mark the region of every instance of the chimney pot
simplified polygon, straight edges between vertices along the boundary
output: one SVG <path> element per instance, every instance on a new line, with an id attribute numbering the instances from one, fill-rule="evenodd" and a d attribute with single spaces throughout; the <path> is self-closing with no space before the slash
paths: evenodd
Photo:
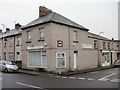
<path id="1" fill-rule="evenodd" d="M 6 28 L 6 32 L 10 31 L 10 28 Z"/>
<path id="2" fill-rule="evenodd" d="M 39 17 L 41 17 L 49 14 L 52 13 L 52 10 L 49 9 L 43 6 L 40 6 L 39 9 Z"/>
<path id="3" fill-rule="evenodd" d="M 18 23 L 16 24 L 15 25 L 15 29 L 18 29 L 22 26 Z"/>

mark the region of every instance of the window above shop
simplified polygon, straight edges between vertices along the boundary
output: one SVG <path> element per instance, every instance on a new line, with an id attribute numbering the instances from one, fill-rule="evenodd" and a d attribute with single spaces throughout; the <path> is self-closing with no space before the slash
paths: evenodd
<path id="1" fill-rule="evenodd" d="M 45 39 L 45 35 L 44 28 L 39 28 L 38 31 L 38 38 L 39 36 L 38 41 L 44 41 Z"/>
<path id="2" fill-rule="evenodd" d="M 26 32 L 27 36 L 27 41 L 25 42 L 30 43 L 31 41 L 31 30 Z"/>

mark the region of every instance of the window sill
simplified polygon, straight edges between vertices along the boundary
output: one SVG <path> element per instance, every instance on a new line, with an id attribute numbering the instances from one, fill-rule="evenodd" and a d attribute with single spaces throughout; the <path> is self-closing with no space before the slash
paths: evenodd
<path id="1" fill-rule="evenodd" d="M 17 45 L 15 46 L 19 46 L 21 45 Z"/>
<path id="2" fill-rule="evenodd" d="M 45 39 L 40 39 L 42 40 L 38 40 L 38 42 L 43 41 L 45 41 Z"/>
<path id="3" fill-rule="evenodd" d="M 78 43 L 78 41 L 73 41 L 74 43 Z"/>
<path id="4" fill-rule="evenodd" d="M 26 41 L 26 43 L 31 43 L 31 41 Z"/>

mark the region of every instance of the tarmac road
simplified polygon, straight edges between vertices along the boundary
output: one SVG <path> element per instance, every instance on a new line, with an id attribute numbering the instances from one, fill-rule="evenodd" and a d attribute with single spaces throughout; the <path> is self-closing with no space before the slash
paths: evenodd
<path id="1" fill-rule="evenodd" d="M 28 88 L 32 88 L 27 90 L 36 89 L 34 90 L 38 89 L 42 89 L 59 88 L 118 88 L 118 84 L 120 83 L 120 78 L 118 76 L 119 71 L 118 68 L 111 68 L 109 69 L 97 71 L 86 73 L 74 75 L 68 76 L 49 75 L 46 75 L 42 74 L 38 76 L 34 75 L 25 74 L 21 73 L 4 73 L 2 74 L 2 78 L 0 78 L 0 81 L 2 81 L 2 87 L 5 88 L 16 88 L 16 90 L 20 90 L 18 88 L 25 88 L 25 90 Z M 9 89 L 12 90 L 14 89 Z M 20 89 L 22 90 L 24 89 Z"/>

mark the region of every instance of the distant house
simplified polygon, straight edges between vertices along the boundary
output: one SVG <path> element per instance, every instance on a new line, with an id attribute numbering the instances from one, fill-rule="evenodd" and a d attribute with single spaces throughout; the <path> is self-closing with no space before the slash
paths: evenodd
<path id="1" fill-rule="evenodd" d="M 3 33 L 5 34 L 2 34 L 0 38 L 1 48 L 1 56 L 2 54 L 1 59 L 7 60 L 11 60 L 14 61 L 21 66 L 22 62 L 21 51 L 21 35 L 22 37 L 21 33 L 22 35 L 20 27 L 22 26 L 20 24 L 16 24 L 15 27 L 16 28 L 11 30 L 8 28 L 6 28 L 6 32 Z"/>

